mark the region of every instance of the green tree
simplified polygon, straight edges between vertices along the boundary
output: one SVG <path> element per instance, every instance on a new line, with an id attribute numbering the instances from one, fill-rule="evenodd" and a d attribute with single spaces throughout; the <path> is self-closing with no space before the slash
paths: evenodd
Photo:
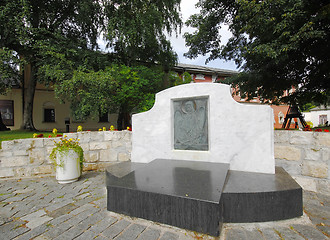
<path id="1" fill-rule="evenodd" d="M 330 63 L 329 59 L 330 46 L 329 42 L 330 36 L 330 3 L 322 0 L 270 0 L 256 1 L 240 0 L 236 1 L 222 0 L 205 0 L 198 3 L 201 8 L 200 13 L 191 16 L 187 24 L 198 29 L 193 34 L 185 33 L 186 43 L 190 48 L 186 56 L 193 58 L 201 54 L 210 54 L 208 61 L 218 58 L 235 60 L 236 64 L 242 68 L 242 73 L 229 80 L 235 86 L 239 87 L 241 94 L 250 98 L 258 95 L 263 101 L 282 102 L 298 102 L 302 105 L 307 102 L 325 102 L 329 96 L 330 72 Z M 226 44 L 222 45 L 219 30 L 226 23 L 233 35 Z M 283 98 L 284 91 L 289 91 L 294 87 L 296 91 Z"/>
<path id="2" fill-rule="evenodd" d="M 108 47 L 118 54 L 121 62 L 127 66 L 131 66 L 143 63 L 151 66 L 156 63 L 161 65 L 167 73 L 164 78 L 163 85 L 165 87 L 170 85 L 169 80 L 169 69 L 177 62 L 177 55 L 173 50 L 170 43 L 165 34 L 166 31 L 170 35 L 173 31 L 178 32 L 181 28 L 182 23 L 179 14 L 180 4 L 181 0 L 170 0 L 166 1 L 150 0 L 118 0 L 116 1 L 109 1 L 105 6 L 105 10 L 107 18 L 107 22 L 105 38 L 108 43 Z M 126 106 L 122 106 L 119 110 L 117 125 L 119 130 L 124 116 L 130 113 L 125 111 Z"/>
<path id="3" fill-rule="evenodd" d="M 2 0 L 0 3 L 0 48 L 3 54 L 0 54 L 1 71 L 6 68 L 7 70 L 3 76 L 6 80 L 8 74 L 15 75 L 15 73 L 9 71 L 11 62 L 17 63 L 21 60 L 24 60 L 26 65 L 30 66 L 31 70 L 30 79 L 25 79 L 27 80 L 22 128 L 33 130 L 35 129 L 32 118 L 34 93 L 37 81 L 45 80 L 40 73 L 40 67 L 50 60 L 45 57 L 45 52 L 50 51 L 59 46 L 76 49 L 95 49 L 97 45 L 96 41 L 98 36 L 99 27 L 103 22 L 100 1 L 94 0 L 69 0 L 65 1 L 59 0 L 45 1 L 21 0 Z M 11 61 L 7 61 L 8 56 L 10 56 Z"/>
<path id="4" fill-rule="evenodd" d="M 118 0 L 114 1 L 107 1 L 105 8 L 107 18 L 107 22 L 105 38 L 110 48 L 120 56 L 122 63 L 129 66 L 138 63 L 158 63 L 165 67 L 166 71 L 171 66 L 176 63 L 177 55 L 173 50 L 170 43 L 165 34 L 166 31 L 169 35 L 174 31 L 180 30 L 182 23 L 179 13 L 181 0 L 169 0 L 165 1 L 151 0 Z"/>
<path id="5" fill-rule="evenodd" d="M 144 111 L 153 106 L 154 94 L 162 89 L 162 84 L 165 73 L 161 67 L 156 67 L 150 68 L 142 66 L 129 67 L 124 65 L 115 65 L 110 67 L 106 67 L 105 70 L 93 71 L 87 71 L 83 69 L 75 71 L 71 79 L 65 79 L 55 86 L 56 93 L 58 97 L 69 101 L 74 115 L 79 119 L 85 119 L 90 116 L 97 117 L 101 114 L 108 113 L 120 113 L 118 114 L 130 113 L 133 111 Z M 116 125 L 120 130 L 125 127 L 129 126 L 128 122 L 121 122 Z M 126 118 L 117 118 L 121 121 Z"/>
<path id="6" fill-rule="evenodd" d="M 0 49 L 0 94 L 5 94 L 10 90 L 13 85 L 19 85 L 20 81 L 18 71 L 18 64 L 17 59 L 18 59 L 13 52 L 7 49 Z M 10 130 L 10 129 L 6 127 L 2 120 L 1 111 L 0 114 L 0 131 Z"/>
<path id="7" fill-rule="evenodd" d="M 76 71 L 93 71 L 104 70 L 111 62 L 122 63 L 132 66 L 142 63 L 153 64 L 161 64 L 166 71 L 176 62 L 176 55 L 173 51 L 169 42 L 165 36 L 164 31 L 171 32 L 180 28 L 181 22 L 178 11 L 180 0 L 160 1 L 153 0 L 145 1 L 140 0 L 128 1 L 66 0 L 38 1 L 26 0 L 0 1 L 0 49 L 7 52 L 11 51 L 17 63 L 21 57 L 31 68 L 31 78 L 28 82 L 26 94 L 24 114 L 24 123 L 22 127 L 26 129 L 34 129 L 32 116 L 34 92 L 37 81 L 47 84 L 51 82 L 60 82 L 66 79 L 71 79 Z M 112 53 L 104 54 L 97 51 L 97 37 L 103 32 Z M 8 62 L 1 58 L 0 62 L 5 66 Z M 168 79 L 164 79 L 163 84 L 167 84 Z"/>
<path id="8" fill-rule="evenodd" d="M 18 84 L 20 83 L 18 68 L 19 62 L 18 58 L 13 51 L 4 48 L 0 50 L 0 93 L 6 93 L 13 85 Z"/>

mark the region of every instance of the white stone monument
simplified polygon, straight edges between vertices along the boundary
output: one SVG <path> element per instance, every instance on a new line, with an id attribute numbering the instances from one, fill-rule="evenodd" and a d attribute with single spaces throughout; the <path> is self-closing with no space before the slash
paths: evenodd
<path id="1" fill-rule="evenodd" d="M 147 163 L 157 159 L 166 159 L 213 162 L 230 163 L 230 170 L 275 174 L 273 112 L 270 106 L 257 104 L 245 104 L 237 103 L 231 96 L 230 86 L 217 83 L 191 83 L 170 88 L 156 94 L 156 101 L 152 109 L 146 112 L 133 115 L 132 120 L 133 129 L 131 162 Z"/>

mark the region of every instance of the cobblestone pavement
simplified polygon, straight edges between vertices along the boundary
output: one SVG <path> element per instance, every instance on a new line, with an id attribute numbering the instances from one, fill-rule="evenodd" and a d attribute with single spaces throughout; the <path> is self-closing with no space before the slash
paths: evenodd
<path id="1" fill-rule="evenodd" d="M 113 213 L 106 210 L 106 198 L 105 177 L 104 173 L 89 172 L 84 174 L 78 182 L 64 185 L 58 184 L 53 177 L 48 177 L 28 179 L 0 179 L 0 239 L 57 239 L 63 240 L 70 239 L 109 239 L 124 240 L 137 239 L 142 240 L 209 239 L 220 239 L 169 226 Z M 310 192 L 304 192 L 304 216 L 294 219 L 274 222 L 243 224 L 224 224 L 220 238 L 233 240 L 244 239 L 314 239 L 318 240 L 329 239 L 330 233 L 330 200 L 328 196 Z"/>

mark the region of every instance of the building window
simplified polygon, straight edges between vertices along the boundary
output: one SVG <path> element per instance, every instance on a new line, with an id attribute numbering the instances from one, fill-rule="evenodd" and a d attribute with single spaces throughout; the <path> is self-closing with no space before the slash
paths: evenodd
<path id="1" fill-rule="evenodd" d="M 285 117 L 283 113 L 280 111 L 278 114 L 278 122 L 279 124 L 283 124 L 284 122 Z"/>
<path id="2" fill-rule="evenodd" d="M 205 76 L 202 74 L 196 74 L 196 75 L 195 79 L 198 80 L 205 80 Z"/>
<path id="3" fill-rule="evenodd" d="M 0 100 L 0 110 L 3 123 L 7 126 L 14 126 L 14 101 L 10 100 Z"/>
<path id="4" fill-rule="evenodd" d="M 327 121 L 327 115 L 319 115 L 319 125 L 326 125 Z"/>
<path id="5" fill-rule="evenodd" d="M 43 105 L 43 110 L 44 122 L 55 122 L 55 107 L 53 103 L 51 102 L 45 102 Z"/>
<path id="6" fill-rule="evenodd" d="M 55 122 L 55 109 L 44 109 L 44 122 Z"/>
<path id="7" fill-rule="evenodd" d="M 108 115 L 108 113 L 102 114 L 100 112 L 99 117 L 99 122 L 109 122 Z"/>

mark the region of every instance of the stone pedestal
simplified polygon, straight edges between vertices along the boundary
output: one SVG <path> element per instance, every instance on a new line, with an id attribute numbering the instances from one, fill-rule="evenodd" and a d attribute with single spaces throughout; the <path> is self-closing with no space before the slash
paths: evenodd
<path id="1" fill-rule="evenodd" d="M 107 210 L 131 216 L 137 217 L 215 236 L 219 236 L 223 222 L 254 222 L 279 220 L 302 216 L 302 188 L 281 168 L 276 168 L 276 174 L 252 173 L 228 170 L 230 164 L 191 161 L 165 160 L 158 159 L 148 163 L 122 163 L 109 167 L 106 172 L 107 184 Z"/>
<path id="2" fill-rule="evenodd" d="M 303 202 L 302 189 L 288 173 L 282 167 L 276 167 L 276 174 L 266 174 L 235 171 L 229 171 L 227 176 L 228 180 L 223 190 L 222 199 L 224 206 L 224 222 L 231 223 L 264 222 L 267 221 L 272 221 L 288 219 L 300 216 L 303 214 Z"/>
<path id="3" fill-rule="evenodd" d="M 108 210 L 127 215 L 146 219 L 216 236 L 220 233 L 219 227 L 223 224 L 223 209 L 220 201 L 223 188 L 229 167 L 229 164 L 184 161 L 172 160 L 155 160 L 148 164 L 125 163 L 124 165 L 113 168 L 108 168 L 107 172 Z"/>

